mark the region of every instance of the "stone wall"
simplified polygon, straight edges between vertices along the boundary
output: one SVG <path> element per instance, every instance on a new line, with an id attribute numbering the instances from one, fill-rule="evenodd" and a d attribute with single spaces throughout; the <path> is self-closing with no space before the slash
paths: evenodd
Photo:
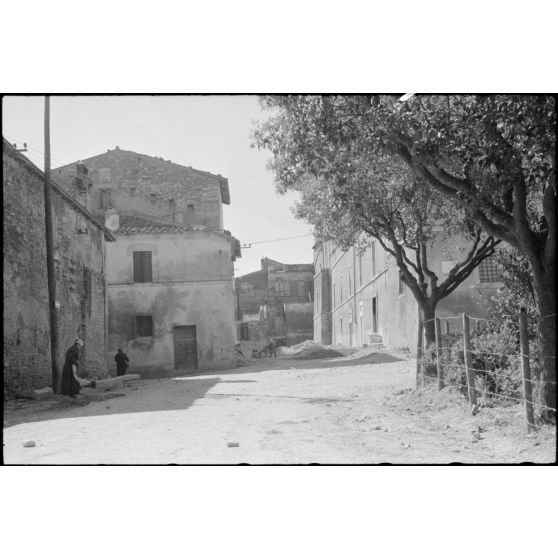
<path id="1" fill-rule="evenodd" d="M 3 182 L 4 217 L 3 228 L 4 272 L 4 374 L 5 384 L 16 392 L 51 385 L 50 327 L 49 322 L 43 182 L 43 173 L 23 156 L 4 144 L 3 157 Z M 58 355 L 59 373 L 61 372 L 65 352 L 78 335 L 86 342 L 81 357 L 81 372 L 101 376 L 106 374 L 104 355 L 104 320 L 103 233 L 98 227 L 58 192 L 53 188 L 52 197 L 57 298 L 61 305 L 58 311 L 59 337 Z"/>
<path id="2" fill-rule="evenodd" d="M 235 289 L 237 297 L 237 305 L 239 313 L 238 319 L 242 319 L 243 314 L 250 314 L 259 313 L 260 306 L 266 305 L 268 295 L 267 284 L 267 273 L 264 271 L 258 271 L 236 278 L 235 279 Z"/>
<path id="3" fill-rule="evenodd" d="M 51 385 L 51 366 L 46 258 L 46 251 L 44 239 L 44 203 L 41 175 L 29 169 L 4 146 L 3 153 L 3 269 L 4 291 L 3 341 L 4 345 L 4 386 L 17 391 Z"/>
<path id="4" fill-rule="evenodd" d="M 178 222 L 204 227 L 210 230 L 223 230 L 222 203 L 229 203 L 228 181 L 223 177 L 166 161 L 161 158 L 144 155 L 116 148 L 105 153 L 83 160 L 88 170 L 88 176 L 92 183 L 88 196 L 91 211 L 98 216 L 103 215 L 106 208 L 101 206 L 101 190 L 111 192 L 110 199 L 112 205 L 121 213 L 138 213 L 171 220 L 173 214 Z M 53 177 L 68 191 L 74 191 L 77 187 L 73 181 L 77 171 L 75 163 L 53 170 Z"/>

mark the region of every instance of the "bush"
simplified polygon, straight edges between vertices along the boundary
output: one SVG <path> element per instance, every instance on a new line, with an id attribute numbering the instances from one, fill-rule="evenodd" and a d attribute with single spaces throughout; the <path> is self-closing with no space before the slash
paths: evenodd
<path id="1" fill-rule="evenodd" d="M 480 322 L 484 324 L 480 331 L 472 329 L 471 334 L 472 366 L 475 377 L 475 385 L 483 404 L 495 404 L 506 406 L 521 401 L 522 387 L 521 355 L 519 349 L 517 324 L 510 321 L 500 323 Z M 447 335 L 443 335 L 442 362 L 444 370 L 444 378 L 446 385 L 452 385 L 467 397 L 467 379 L 465 367 L 463 333 L 455 331 Z M 425 350 L 421 363 L 425 370 L 436 366 L 436 353 L 434 345 Z M 536 378 L 536 364 L 533 377 Z"/>

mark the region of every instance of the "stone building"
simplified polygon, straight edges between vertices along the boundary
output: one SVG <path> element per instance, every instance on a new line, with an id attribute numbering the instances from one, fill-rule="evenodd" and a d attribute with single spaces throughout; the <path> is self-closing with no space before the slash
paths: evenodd
<path id="1" fill-rule="evenodd" d="M 227 178 L 136 153 L 117 149 L 53 171 L 60 181 L 75 189 L 94 214 L 104 218 L 115 235 L 116 242 L 107 249 L 108 329 L 108 361 L 112 359 L 115 350 L 120 347 L 129 355 L 132 370 L 145 374 L 166 373 L 179 369 L 222 368 L 235 365 L 234 346 L 236 342 L 233 261 L 240 256 L 240 244 L 223 226 L 223 204 L 231 203 Z M 81 164 L 88 169 L 87 180 L 79 171 Z"/>
<path id="2" fill-rule="evenodd" d="M 185 225 L 193 229 L 206 230 L 223 230 L 223 204 L 230 204 L 229 188 L 227 179 L 221 176 L 176 164 L 162 158 L 140 154 L 117 148 L 76 163 L 53 169 L 52 176 L 97 216 L 104 217 L 107 210 L 111 207 L 116 208 L 120 214 L 147 216 Z M 83 163 L 87 169 L 87 180 L 83 180 L 79 169 Z"/>
<path id="3" fill-rule="evenodd" d="M 7 388 L 17 393 L 30 389 L 50 386 L 52 376 L 46 254 L 45 215 L 42 171 L 4 140 L 3 145 L 3 192 L 4 214 L 3 226 L 4 320 L 4 381 Z M 110 231 L 82 205 L 53 181 L 52 186 L 52 201 L 58 330 L 57 360 L 61 371 L 65 351 L 79 335 L 86 342 L 81 352 L 80 373 L 102 377 L 107 374 L 105 355 L 105 274 L 103 256 L 106 245 L 113 242 L 114 238 Z"/>
<path id="4" fill-rule="evenodd" d="M 344 252 L 331 241 L 317 241 L 314 247 L 314 289 L 315 293 L 314 316 L 314 341 L 324 344 L 340 344 L 350 346 L 361 346 L 376 342 L 383 342 L 387 347 L 416 349 L 419 313 L 418 305 L 410 289 L 400 280 L 399 271 L 394 259 L 378 242 L 372 239 L 364 252 L 360 252 L 355 246 Z M 493 259 L 488 258 L 454 291 L 438 303 L 436 311 L 438 316 L 457 316 L 463 311 L 479 317 L 485 317 L 490 306 L 490 299 L 501 285 Z M 457 239 L 452 242 L 433 242 L 429 247 L 429 260 L 431 269 L 442 279 L 454 265 L 452 253 L 456 260 L 463 247 Z"/>
<path id="5" fill-rule="evenodd" d="M 286 344 L 291 345 L 313 337 L 313 278 L 314 266 L 310 264 L 285 264 L 263 257 L 260 270 L 235 279 L 237 302 L 237 317 L 240 329 L 240 338 L 245 339 L 264 338 L 270 336 L 276 339 L 282 339 Z"/>

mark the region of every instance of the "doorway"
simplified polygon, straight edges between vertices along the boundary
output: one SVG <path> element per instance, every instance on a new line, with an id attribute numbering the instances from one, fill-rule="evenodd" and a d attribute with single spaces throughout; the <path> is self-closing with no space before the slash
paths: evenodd
<path id="1" fill-rule="evenodd" d="M 377 296 L 372 297 L 372 329 L 373 333 L 377 333 L 378 331 L 378 309 Z"/>
<path id="2" fill-rule="evenodd" d="M 197 343 L 196 326 L 191 325 L 189 326 L 174 326 L 173 330 L 174 352 L 174 369 L 197 369 L 198 365 L 197 348 Z"/>

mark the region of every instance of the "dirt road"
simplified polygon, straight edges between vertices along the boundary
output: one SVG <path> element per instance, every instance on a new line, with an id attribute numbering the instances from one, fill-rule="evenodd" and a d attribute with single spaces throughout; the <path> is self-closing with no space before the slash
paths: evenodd
<path id="1" fill-rule="evenodd" d="M 356 355 L 332 359 L 307 360 L 292 358 L 269 359 L 229 371 L 157 380 L 142 380 L 135 386 L 109 394 L 123 396 L 64 409 L 42 408 L 33 413 L 14 410 L 5 412 L 4 459 L 7 464 L 184 464 L 249 463 L 253 464 L 346 463 L 478 463 L 553 462 L 555 458 L 554 430 L 545 429 L 528 438 L 523 431 L 521 409 L 484 409 L 474 418 L 457 394 L 429 391 L 413 392 L 415 362 L 402 355 L 379 352 L 362 356 Z M 23 442 L 35 441 L 35 447 L 23 447 Z"/>

